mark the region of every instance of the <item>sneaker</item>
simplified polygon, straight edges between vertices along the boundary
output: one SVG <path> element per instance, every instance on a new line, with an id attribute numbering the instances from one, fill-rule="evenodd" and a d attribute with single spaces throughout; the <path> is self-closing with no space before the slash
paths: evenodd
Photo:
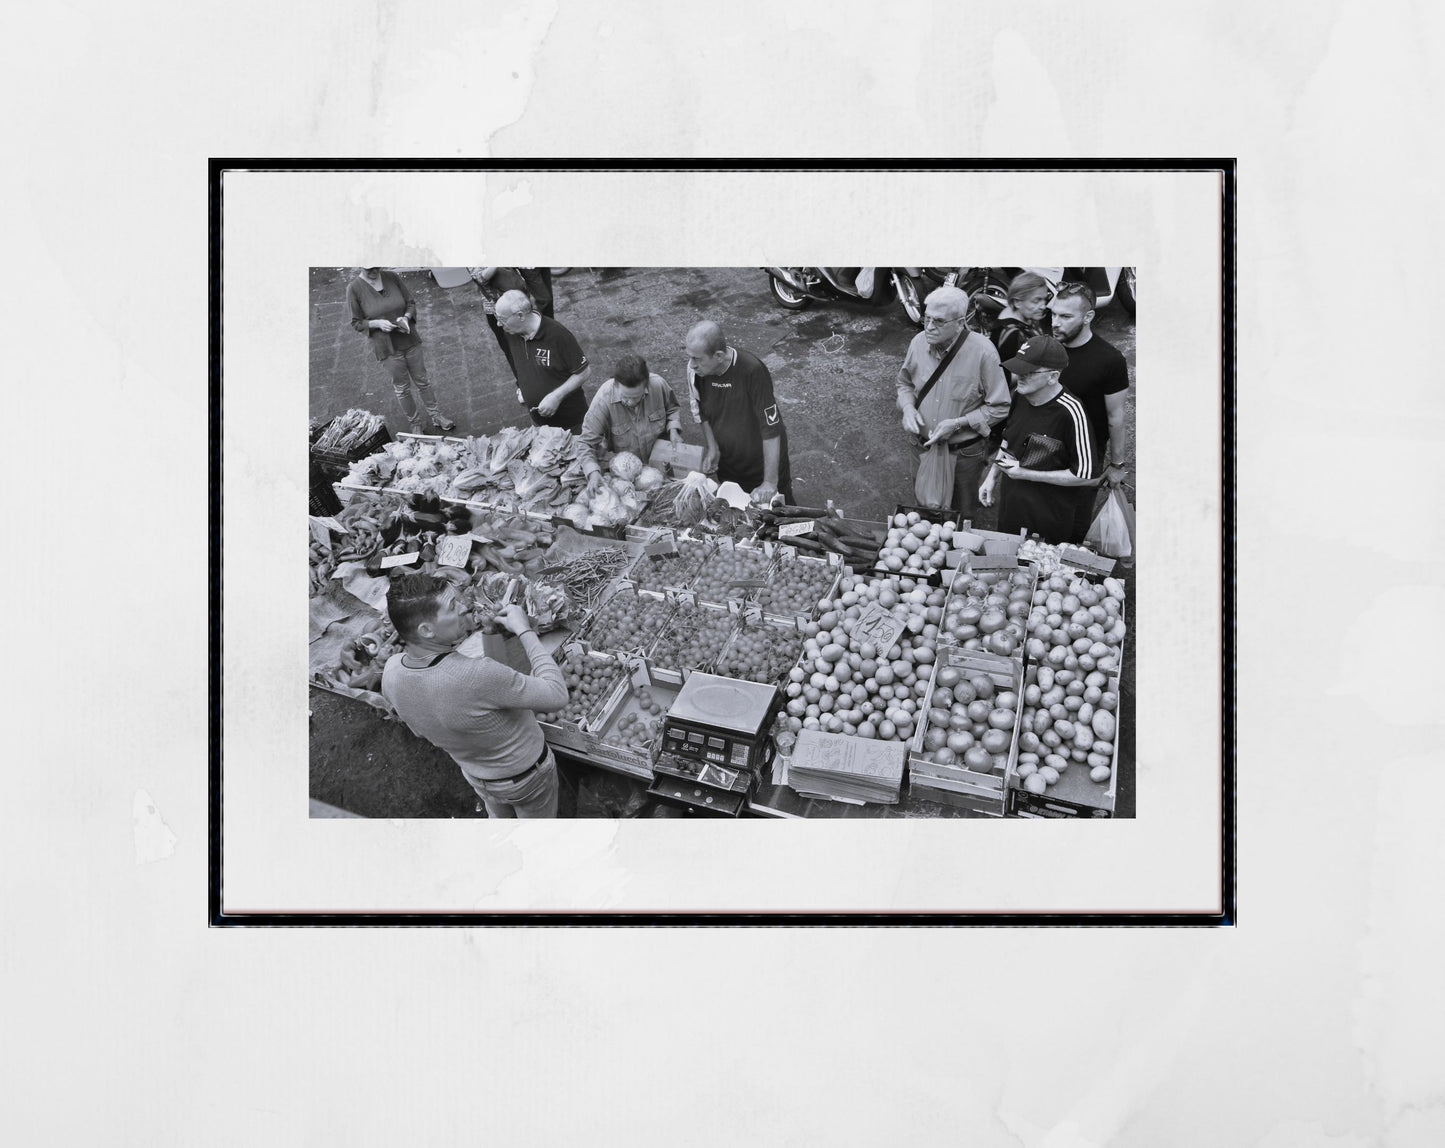
<path id="1" fill-rule="evenodd" d="M 430 412 L 431 421 L 437 429 L 443 432 L 448 432 L 456 429 L 456 424 L 444 415 L 439 412 Z"/>

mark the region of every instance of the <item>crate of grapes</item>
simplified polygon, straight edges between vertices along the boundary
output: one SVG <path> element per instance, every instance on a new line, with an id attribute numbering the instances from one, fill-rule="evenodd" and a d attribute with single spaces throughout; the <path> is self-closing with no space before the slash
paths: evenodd
<path id="1" fill-rule="evenodd" d="M 738 626 L 738 619 L 726 606 L 697 602 L 691 591 L 668 591 L 669 597 L 674 601 L 675 609 L 648 654 L 649 671 L 655 680 L 679 687 L 693 671 L 714 672 L 718 659 Z"/>
<path id="2" fill-rule="evenodd" d="M 760 590 L 756 600 L 768 621 L 777 622 L 795 621 L 800 624 L 815 621 L 821 614 L 821 602 L 834 596 L 843 573 L 843 567 L 818 558 L 800 554 L 791 546 L 780 544 L 775 549 L 774 563 L 765 586 Z"/>
<path id="3" fill-rule="evenodd" d="M 766 620 L 758 606 L 754 605 L 738 613 L 739 625 L 719 657 L 716 673 L 723 676 L 766 684 L 781 684 L 798 661 L 804 638 L 794 621 L 774 622 Z"/>
<path id="4" fill-rule="evenodd" d="M 607 654 L 587 650 L 579 642 L 568 642 L 561 650 L 556 660 L 568 686 L 569 700 L 561 710 L 536 715 L 548 742 L 554 746 L 586 753 L 592 744 L 595 725 L 604 715 L 607 703 L 621 683 L 627 681 L 627 669 L 620 659 Z"/>
<path id="5" fill-rule="evenodd" d="M 644 656 L 649 651 L 673 610 L 673 605 L 664 597 L 640 593 L 631 583 L 618 583 L 594 610 L 577 635 L 589 648 L 603 652 Z"/>

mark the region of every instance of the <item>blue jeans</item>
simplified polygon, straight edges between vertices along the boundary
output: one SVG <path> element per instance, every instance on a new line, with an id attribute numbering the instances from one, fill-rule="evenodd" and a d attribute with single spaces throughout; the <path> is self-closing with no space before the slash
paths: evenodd
<path id="1" fill-rule="evenodd" d="M 419 421 L 417 405 L 411 393 L 413 383 L 426 409 L 434 418 L 440 413 L 435 395 L 431 392 L 422 348 L 419 343 L 382 361 L 391 376 L 395 395 L 405 417 L 412 423 Z"/>
<path id="2" fill-rule="evenodd" d="M 555 756 L 549 746 L 542 760 L 531 770 L 514 780 L 471 782 L 488 811 L 489 818 L 553 818 L 557 815 L 559 796 L 558 774 Z"/>

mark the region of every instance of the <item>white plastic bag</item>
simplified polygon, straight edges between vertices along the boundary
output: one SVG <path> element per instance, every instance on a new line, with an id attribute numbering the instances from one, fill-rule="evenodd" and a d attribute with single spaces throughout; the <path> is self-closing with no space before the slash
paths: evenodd
<path id="1" fill-rule="evenodd" d="M 1086 534 L 1085 541 L 1096 546 L 1100 554 L 1115 558 L 1126 558 L 1132 555 L 1133 510 L 1120 488 L 1111 487 L 1105 501 Z"/>

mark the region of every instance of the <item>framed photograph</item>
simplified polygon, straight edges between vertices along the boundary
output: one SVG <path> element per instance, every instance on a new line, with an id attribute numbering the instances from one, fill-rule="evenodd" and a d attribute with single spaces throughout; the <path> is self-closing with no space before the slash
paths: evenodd
<path id="1" fill-rule="evenodd" d="M 212 918 L 216 923 L 735 920 L 810 923 L 1057 921 L 1227 923 L 1233 908 L 1232 612 L 1233 162 L 1225 160 L 851 164 L 244 164 L 213 160 L 213 609 Z M 598 391 L 636 370 L 638 394 L 665 396 L 648 428 L 649 396 L 620 416 L 714 464 L 698 539 L 733 538 L 726 556 L 687 570 L 688 610 L 718 610 L 719 671 L 779 685 L 765 740 L 776 754 L 804 734 L 872 739 L 907 763 L 896 790 L 794 791 L 763 766 L 738 817 L 694 817 L 648 791 L 670 703 L 686 685 L 605 661 L 652 645 L 636 612 L 613 643 L 570 644 L 619 576 L 647 502 L 611 438 L 596 448 L 597 482 L 573 452 Z M 522 603 L 559 663 L 577 714 L 541 712 L 558 776 L 555 817 L 493 817 L 502 788 L 414 731 L 383 688 L 384 667 L 407 647 L 386 610 L 394 570 L 446 569 L 471 627 Z M 903 599 L 919 614 L 883 652 L 851 621 Z M 526 674 L 528 652 L 500 634 L 487 647 L 494 660 Z M 639 509 L 611 520 L 593 503 L 598 487 Z M 933 502 L 919 501 L 933 461 L 945 468 Z M 683 467 L 658 473 L 670 499 L 685 485 Z M 684 608 L 657 588 L 659 612 Z"/>

